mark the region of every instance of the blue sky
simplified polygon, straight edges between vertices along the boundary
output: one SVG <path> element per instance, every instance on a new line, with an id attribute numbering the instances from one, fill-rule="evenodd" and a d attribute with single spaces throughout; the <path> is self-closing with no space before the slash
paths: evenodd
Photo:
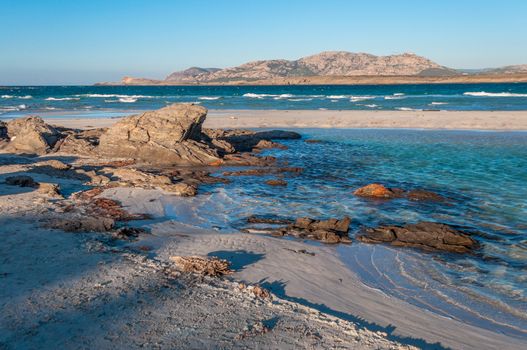
<path id="1" fill-rule="evenodd" d="M 214 0 L 0 0 L 0 84 L 89 84 L 99 81 L 115 81 L 126 75 L 161 78 L 171 72 L 192 66 L 219 67 L 234 66 L 251 60 L 278 58 L 294 59 L 326 50 L 343 50 L 381 55 L 410 52 L 425 56 L 443 65 L 456 68 L 478 68 L 527 63 L 527 1 L 445 0 L 438 1 L 386 0 L 300 0 L 262 1 Z"/>

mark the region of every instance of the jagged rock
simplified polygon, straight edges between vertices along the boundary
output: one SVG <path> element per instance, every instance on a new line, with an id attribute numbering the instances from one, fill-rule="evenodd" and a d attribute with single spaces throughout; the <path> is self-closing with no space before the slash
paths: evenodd
<path id="1" fill-rule="evenodd" d="M 49 221 L 45 226 L 49 228 L 55 229 L 59 229 L 68 232 L 105 232 L 109 231 L 113 229 L 115 224 L 114 220 L 110 218 L 85 216 L 80 217 L 60 218 L 54 218 Z"/>
<path id="2" fill-rule="evenodd" d="M 287 181 L 279 179 L 270 179 L 272 180 L 268 180 L 265 182 L 267 185 L 274 186 L 287 186 Z"/>
<path id="3" fill-rule="evenodd" d="M 146 188 L 157 188 L 181 196 L 195 196 L 197 193 L 197 185 L 180 182 L 174 183 L 170 176 L 147 173 L 136 169 L 120 168 L 113 170 L 113 175 L 119 178 L 120 181 L 125 183 L 128 185 Z"/>
<path id="4" fill-rule="evenodd" d="M 37 154 L 41 155 L 50 151 L 61 137 L 60 133 L 54 128 L 46 123 L 39 117 L 31 116 L 12 120 L 4 124 L 0 134 L 4 134 L 10 141 L 0 143 L 0 149 L 6 152 L 10 152 L 20 154 Z"/>
<path id="5" fill-rule="evenodd" d="M 69 154 L 93 156 L 96 155 L 95 149 L 99 143 L 99 139 L 102 134 L 106 129 L 102 128 L 97 129 L 85 130 L 77 131 L 79 130 L 73 130 L 65 129 L 64 132 L 67 136 L 65 138 L 58 142 L 55 148 L 58 151 L 62 153 Z"/>
<path id="6" fill-rule="evenodd" d="M 52 168 L 56 170 L 60 170 L 63 171 L 68 170 L 72 167 L 68 164 L 66 164 L 58 160 L 51 159 L 53 160 L 48 160 L 36 163 L 35 166 L 46 166 Z"/>
<path id="7" fill-rule="evenodd" d="M 351 243 L 351 240 L 348 235 L 349 228 L 351 220 L 348 216 L 340 220 L 336 219 L 322 220 L 317 220 L 305 217 L 306 218 L 299 218 L 292 224 L 277 230 L 275 234 L 282 235 L 289 235 L 301 238 L 306 238 L 321 241 L 325 243 L 335 244 L 336 243 Z"/>
<path id="8" fill-rule="evenodd" d="M 254 215 L 247 218 L 247 222 L 250 223 L 263 224 L 261 223 L 270 224 L 279 224 L 281 225 L 286 224 L 290 224 L 293 222 L 292 221 L 288 219 L 284 219 L 267 217 L 263 217 L 255 216 Z"/>
<path id="9" fill-rule="evenodd" d="M 38 192 L 54 198 L 62 198 L 62 196 L 60 192 L 60 188 L 58 184 L 48 183 L 39 183 L 38 186 Z"/>
<path id="10" fill-rule="evenodd" d="M 263 168 L 250 169 L 238 171 L 228 171 L 223 173 L 224 176 L 254 176 L 270 174 L 289 173 L 301 173 L 303 170 L 303 168 L 297 167 L 277 167 L 279 168 L 271 167 Z"/>
<path id="11" fill-rule="evenodd" d="M 202 141 L 201 128 L 208 110 L 200 106 L 189 104 L 174 104 L 158 110 L 146 112 L 140 115 L 124 118 L 108 129 L 101 136 L 97 150 L 103 155 L 113 157 L 123 157 L 135 159 L 150 163 L 167 164 L 207 164 L 219 159 L 218 151 Z"/>
<path id="12" fill-rule="evenodd" d="M 288 147 L 272 141 L 273 140 L 283 140 L 298 139 L 302 136 L 296 132 L 275 130 L 260 132 L 256 132 L 248 130 L 244 130 L 236 129 L 232 130 L 212 129 L 203 129 L 204 134 L 210 139 L 212 143 L 217 144 L 227 153 L 240 152 L 246 152 L 255 151 L 267 148 L 279 148 L 284 149 Z"/>
<path id="13" fill-rule="evenodd" d="M 381 184 L 373 183 L 360 188 L 354 191 L 354 195 L 362 197 L 375 198 L 385 199 L 402 198 L 406 198 L 410 200 L 419 201 L 444 201 L 445 198 L 435 193 L 429 191 L 418 189 L 407 191 L 401 189 L 395 188 L 387 188 Z"/>
<path id="14" fill-rule="evenodd" d="M 466 234 L 447 225 L 433 222 L 422 222 L 415 224 L 411 224 L 403 226 L 381 226 L 377 228 L 372 228 L 366 229 L 364 234 L 358 237 L 362 242 L 371 243 L 389 243 L 395 246 L 402 246 L 419 248 L 427 250 L 439 250 L 457 253 L 465 253 L 477 247 L 477 242 Z"/>
<path id="15" fill-rule="evenodd" d="M 6 177 L 5 182 L 8 186 L 9 185 L 24 187 L 32 187 L 36 188 L 39 184 L 32 177 L 25 175 L 19 175 L 15 176 Z"/>
<path id="16" fill-rule="evenodd" d="M 116 239 L 129 240 L 135 238 L 137 238 L 139 235 L 147 233 L 145 229 L 133 227 L 122 227 L 112 233 L 112 237 Z"/>

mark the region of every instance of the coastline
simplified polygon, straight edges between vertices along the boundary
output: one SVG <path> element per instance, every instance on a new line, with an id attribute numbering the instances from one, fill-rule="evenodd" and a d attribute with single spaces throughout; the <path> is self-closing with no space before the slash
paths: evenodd
<path id="1" fill-rule="evenodd" d="M 513 131 L 527 131 L 527 111 L 386 111 L 338 110 L 209 110 L 205 126 L 211 128 L 351 128 L 413 129 L 464 130 Z M 93 118 L 81 117 L 77 119 L 73 116 L 60 118 L 49 118 L 50 114 L 44 114 L 40 115 L 49 123 L 67 127 L 84 129 L 106 127 L 113 125 L 119 119 L 101 117 Z M 123 112 L 124 116 L 130 112 Z"/>

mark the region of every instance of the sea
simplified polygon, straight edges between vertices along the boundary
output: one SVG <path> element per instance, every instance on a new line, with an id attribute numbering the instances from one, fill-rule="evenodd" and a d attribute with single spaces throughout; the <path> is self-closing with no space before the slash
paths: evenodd
<path id="1" fill-rule="evenodd" d="M 363 129 L 294 129 L 306 139 L 318 139 L 321 143 L 306 143 L 302 140 L 285 140 L 286 150 L 267 150 L 262 155 L 272 155 L 291 166 L 305 168 L 301 174 L 284 174 L 287 187 L 272 187 L 264 183 L 273 176 L 233 176 L 231 183 L 205 185 L 200 188 L 200 194 L 192 198 L 168 197 L 163 200 L 167 217 L 193 225 L 221 232 L 238 232 L 247 226 L 246 219 L 252 215 L 292 218 L 307 216 L 321 219 L 348 216 L 352 218 L 351 232 L 352 244 L 333 246 L 335 253 L 369 286 L 440 315 L 527 340 L 527 132 Z M 365 86 L 151 86 L 80 86 L 8 87 L 0 88 L 0 118 L 5 119 L 23 115 L 44 113 L 58 118 L 81 115 L 95 118 L 158 108 L 174 102 L 195 102 L 212 109 L 445 110 L 473 110 L 480 111 L 527 110 L 527 83 L 512 84 L 466 84 Z M 421 221 L 431 221 L 449 224 L 471 233 L 482 247 L 472 254 L 433 253 L 410 249 L 360 243 L 356 238 L 364 228 L 387 224 L 402 225 Z M 435 192 L 448 199 L 444 202 L 417 202 L 400 199 L 378 201 L 359 198 L 352 194 L 356 188 L 373 182 L 404 189 L 422 189 Z M 234 169 L 219 169 L 217 175 L 222 176 L 222 171 Z"/>
<path id="2" fill-rule="evenodd" d="M 468 110 L 486 111 L 503 110 L 527 110 L 527 83 L 500 83 L 498 84 L 446 84 L 346 86 L 338 85 L 316 86 L 311 85 L 303 86 L 36 86 L 0 87 L 0 117 L 6 118 L 28 113 L 64 116 L 63 112 L 82 114 L 96 116 L 106 116 L 129 111 L 156 109 L 172 103 L 181 102 L 191 102 L 203 105 L 211 109 L 295 109 L 308 110 L 317 109 L 340 110 Z"/>

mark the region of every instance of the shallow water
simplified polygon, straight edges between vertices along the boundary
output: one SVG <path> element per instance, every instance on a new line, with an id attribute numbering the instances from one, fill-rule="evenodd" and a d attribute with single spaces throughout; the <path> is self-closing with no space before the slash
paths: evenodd
<path id="1" fill-rule="evenodd" d="M 284 142 L 290 149 L 267 151 L 290 165 L 306 168 L 302 174 L 285 174 L 287 188 L 267 186 L 263 183 L 274 176 L 249 176 L 233 177 L 231 184 L 203 186 L 199 197 L 165 201 L 167 215 L 197 226 L 216 229 L 220 232 L 233 232 L 247 225 L 244 220 L 251 215 L 273 215 L 291 218 L 302 216 L 321 218 L 349 216 L 353 218 L 351 234 L 352 239 L 363 227 L 384 224 L 403 224 L 426 220 L 461 226 L 475 233 L 474 237 L 483 244 L 481 249 L 474 255 L 459 255 L 423 252 L 409 249 L 364 244 L 354 240 L 352 246 L 335 246 L 335 253 L 370 286 L 436 313 L 507 333 L 527 337 L 527 173 L 527 132 L 480 132 L 393 130 L 337 130 L 305 129 L 300 131 L 304 137 L 320 139 L 323 143 L 307 144 L 301 140 Z M 352 196 L 353 189 L 372 182 L 380 182 L 390 187 L 431 190 L 449 198 L 446 203 L 413 202 L 402 199 L 387 201 L 373 201 Z"/>
<path id="2" fill-rule="evenodd" d="M 527 110 L 527 83 L 499 83 L 497 84 L 442 84 L 345 86 L 339 85 L 307 86 L 50 86 L 28 87 L 0 87 L 0 115 L 7 117 L 30 113 L 46 113 L 60 117 L 62 111 L 96 111 L 148 110 L 162 107 L 168 104 L 178 102 L 192 102 L 201 104 L 212 109 L 305 109 L 356 110 Z"/>

